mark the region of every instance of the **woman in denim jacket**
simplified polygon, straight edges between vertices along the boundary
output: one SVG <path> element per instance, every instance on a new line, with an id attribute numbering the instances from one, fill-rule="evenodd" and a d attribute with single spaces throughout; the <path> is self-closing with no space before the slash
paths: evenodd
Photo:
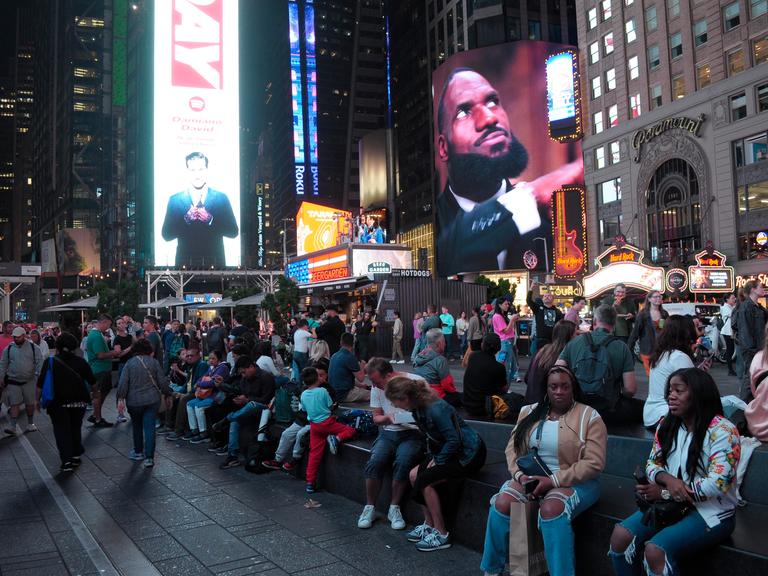
<path id="1" fill-rule="evenodd" d="M 421 551 L 431 551 L 451 547 L 450 537 L 445 522 L 441 503 L 441 499 L 447 502 L 455 501 L 456 491 L 463 479 L 482 468 L 486 457 L 486 448 L 480 436 L 464 422 L 451 405 L 439 398 L 425 382 L 404 377 L 395 377 L 387 383 L 385 394 L 395 407 L 405 410 L 410 410 L 417 425 L 427 438 L 427 458 L 410 472 L 410 480 L 414 489 L 413 499 L 422 506 L 425 522 L 407 534 L 408 540 L 416 543 L 416 548 Z"/>

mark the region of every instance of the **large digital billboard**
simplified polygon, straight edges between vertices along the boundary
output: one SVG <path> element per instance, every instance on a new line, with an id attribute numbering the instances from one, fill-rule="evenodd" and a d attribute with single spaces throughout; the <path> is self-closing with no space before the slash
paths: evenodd
<path id="1" fill-rule="evenodd" d="M 57 236 L 56 257 L 59 275 L 97 275 L 101 273 L 100 266 L 100 247 L 98 230 L 82 228 L 67 228 L 59 231 Z"/>
<path id="2" fill-rule="evenodd" d="M 318 251 L 351 241 L 352 237 L 352 213 L 308 202 L 302 202 L 296 217 L 297 249 L 297 256 Z"/>
<path id="3" fill-rule="evenodd" d="M 308 284 L 350 277 L 349 257 L 348 248 L 342 248 L 294 261 L 288 264 L 285 275 L 293 279 L 299 284 Z"/>
<path id="4" fill-rule="evenodd" d="M 462 52 L 453 56 L 433 73 L 434 112 L 437 188 L 436 211 L 438 272 L 441 277 L 464 272 L 506 270 L 528 268 L 543 270 L 553 243 L 553 230 L 550 203 L 553 192 L 566 186 L 581 186 L 584 181 L 580 141 L 567 141 L 550 134 L 550 120 L 558 123 L 562 114 L 549 115 L 547 80 L 547 62 L 550 57 L 563 52 L 563 45 L 531 41 L 524 41 Z M 568 86 L 569 82 L 556 83 L 553 74 L 571 74 L 574 87 L 578 82 L 577 71 L 558 60 L 556 65 L 549 65 L 550 86 Z M 571 108 L 579 115 L 579 100 L 575 99 Z"/>
<path id="5" fill-rule="evenodd" d="M 156 266 L 205 268 L 241 265 L 240 224 L 238 9 L 238 0 L 159 0 L 155 6 L 154 116 L 154 262 Z"/>

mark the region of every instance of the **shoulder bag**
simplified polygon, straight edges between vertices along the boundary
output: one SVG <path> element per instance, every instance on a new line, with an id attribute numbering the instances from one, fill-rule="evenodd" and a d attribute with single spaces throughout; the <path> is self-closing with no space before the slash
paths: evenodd
<path id="1" fill-rule="evenodd" d="M 152 383 L 158 392 L 160 396 L 158 411 L 158 413 L 164 413 L 166 406 L 164 399 L 164 395 L 155 378 L 153 373 L 145 363 L 141 356 L 137 356 L 137 358 L 147 372 Z"/>
<path id="2" fill-rule="evenodd" d="M 642 519 L 642 523 L 657 531 L 661 530 L 682 520 L 695 506 L 687 502 L 679 502 L 675 500 L 663 500 L 649 501 L 639 493 L 635 492 L 635 498 L 638 508 L 643 514 Z M 679 468 L 678 473 L 678 478 L 681 478 L 681 472 Z"/>
<path id="3" fill-rule="evenodd" d="M 536 446 L 530 448 L 528 453 L 515 460 L 518 467 L 526 476 L 551 476 L 552 472 L 543 460 L 538 453 L 540 446 L 545 420 L 543 418 L 537 427 L 536 438 Z"/>

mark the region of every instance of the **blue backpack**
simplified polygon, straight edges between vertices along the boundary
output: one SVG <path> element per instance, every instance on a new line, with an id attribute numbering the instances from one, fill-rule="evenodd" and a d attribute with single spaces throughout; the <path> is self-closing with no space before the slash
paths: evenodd
<path id="1" fill-rule="evenodd" d="M 51 355 L 48 360 L 48 369 L 44 381 L 41 394 L 40 403 L 41 407 L 45 409 L 54 399 L 54 391 L 53 368 L 54 359 Z"/>

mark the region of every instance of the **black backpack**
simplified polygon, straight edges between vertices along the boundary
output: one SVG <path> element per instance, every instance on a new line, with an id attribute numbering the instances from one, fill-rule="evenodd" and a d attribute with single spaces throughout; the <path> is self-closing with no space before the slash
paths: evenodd
<path id="1" fill-rule="evenodd" d="M 616 385 L 616 377 L 613 372 L 607 347 L 618 338 L 609 336 L 599 344 L 595 344 L 591 333 L 586 333 L 586 337 L 589 347 L 584 355 L 577 360 L 574 369 L 574 373 L 579 383 L 583 397 L 583 402 L 599 411 L 612 409 L 618 401 L 620 394 L 620 387 Z"/>

